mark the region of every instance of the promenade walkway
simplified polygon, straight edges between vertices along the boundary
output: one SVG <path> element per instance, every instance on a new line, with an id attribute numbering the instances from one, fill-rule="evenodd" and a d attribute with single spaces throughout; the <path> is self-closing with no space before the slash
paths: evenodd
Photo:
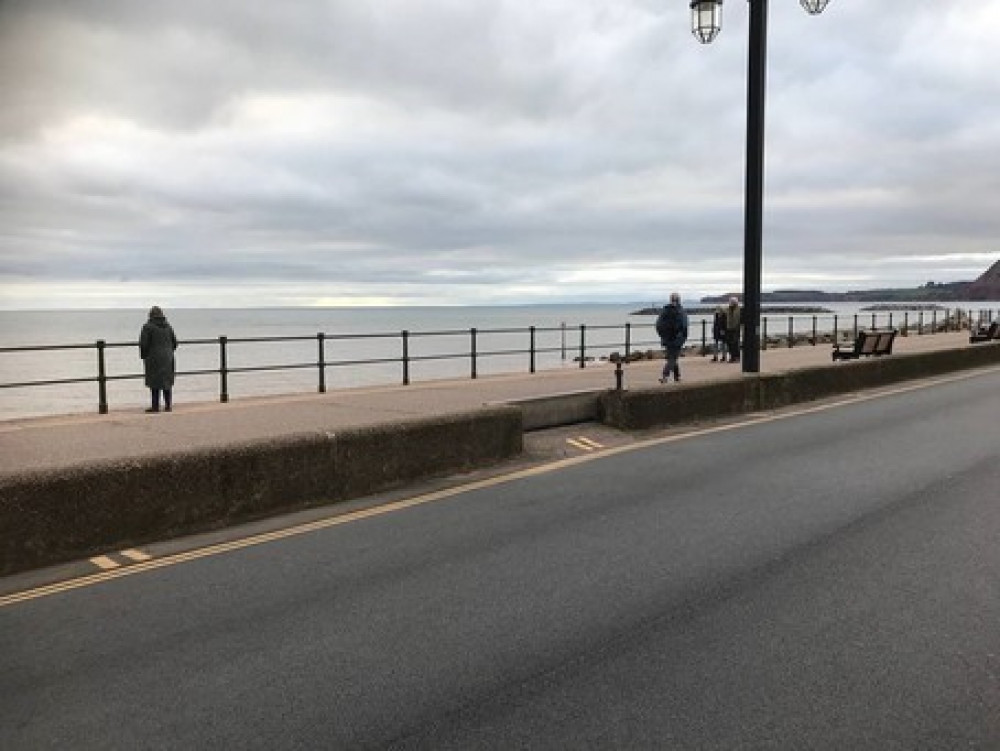
<path id="1" fill-rule="evenodd" d="M 0 476 L 31 470 L 54 470 L 98 461 L 129 459 L 319 431 L 332 433 L 345 429 L 465 411 L 498 402 L 614 387 L 614 365 L 597 361 L 582 369 L 576 364 L 532 374 L 516 374 L 381 387 L 340 390 L 326 393 L 239 399 L 229 403 L 186 404 L 182 387 L 177 393 L 174 413 L 146 414 L 141 410 L 17 420 L 0 423 Z M 810 366 L 846 367 L 846 363 L 831 363 L 830 344 L 766 350 L 761 355 L 761 372 L 775 372 Z M 970 347 L 967 332 L 897 337 L 893 352 L 902 353 Z M 688 356 L 681 361 L 682 377 L 688 382 L 743 378 L 738 365 L 713 363 L 710 357 Z M 625 388 L 677 388 L 672 384 L 658 385 L 662 360 L 631 363 L 625 366 Z"/>

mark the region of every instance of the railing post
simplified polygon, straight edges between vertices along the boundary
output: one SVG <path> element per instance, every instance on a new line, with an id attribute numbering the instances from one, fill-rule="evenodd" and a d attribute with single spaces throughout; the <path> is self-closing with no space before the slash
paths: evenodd
<path id="1" fill-rule="evenodd" d="M 937 310 L 935 308 L 932 312 L 932 333 L 934 334 L 938 333 L 937 330 L 936 314 Z"/>
<path id="2" fill-rule="evenodd" d="M 812 343 L 814 347 L 818 343 L 817 324 L 817 316 L 813 313 L 812 320 Z"/>
<path id="3" fill-rule="evenodd" d="M 617 359 L 615 365 L 615 382 L 617 391 L 623 391 L 623 374 L 622 363 L 621 359 Z"/>
<path id="4" fill-rule="evenodd" d="M 477 379 L 477 329 L 474 327 L 470 329 L 471 347 L 470 360 L 471 358 L 471 379 Z"/>
<path id="5" fill-rule="evenodd" d="M 319 382 L 318 389 L 319 393 L 326 393 L 325 368 L 325 340 L 324 333 L 320 332 L 317 335 L 318 357 Z"/>
<path id="6" fill-rule="evenodd" d="M 859 318 L 858 314 L 854 314 L 853 319 L 853 336 L 856 341 L 858 334 L 858 318 Z"/>
<path id="7" fill-rule="evenodd" d="M 877 313 L 873 312 L 871 318 L 871 328 L 873 329 L 877 329 Z"/>
<path id="8" fill-rule="evenodd" d="M 567 357 L 566 334 L 566 323 L 561 321 L 561 360 L 565 361 Z"/>
<path id="9" fill-rule="evenodd" d="M 789 315 L 788 322 L 788 348 L 793 348 L 794 326 L 794 316 Z"/>
<path id="10" fill-rule="evenodd" d="M 766 350 L 767 348 L 768 331 L 767 324 L 767 317 L 765 316 L 761 318 L 761 326 L 762 324 L 760 339 L 759 344 L 760 350 Z"/>
<path id="11" fill-rule="evenodd" d="M 631 323 L 626 321 L 625 326 L 625 358 L 627 362 L 630 358 L 631 346 Z"/>
<path id="12" fill-rule="evenodd" d="M 924 314 L 923 316 L 924 311 L 920 310 L 918 313 L 918 335 L 923 335 L 923 324 Z"/>
<path id="13" fill-rule="evenodd" d="M 580 324 L 580 367 L 581 369 L 585 368 L 586 348 L 586 340 L 585 338 L 586 324 Z"/>
<path id="14" fill-rule="evenodd" d="M 909 323 L 908 322 L 908 311 L 904 311 L 904 320 L 901 335 L 905 337 L 908 336 Z"/>
<path id="15" fill-rule="evenodd" d="M 220 402 L 225 403 L 229 401 L 228 386 L 227 344 L 227 336 L 219 336 L 220 356 L 220 363 L 219 367 L 220 379 Z"/>
<path id="16" fill-rule="evenodd" d="M 893 328 L 893 313 L 891 310 L 888 314 L 888 328 L 891 329 Z"/>
<path id="17" fill-rule="evenodd" d="M 705 319 L 702 319 L 701 324 L 701 352 L 703 356 L 707 356 L 708 351 L 707 338 L 707 323 Z"/>
<path id="18" fill-rule="evenodd" d="M 833 339 L 835 343 L 839 341 L 838 320 L 838 315 L 834 313 L 833 320 Z"/>
<path id="19" fill-rule="evenodd" d="M 99 414 L 108 414 L 107 391 L 107 381 L 105 352 L 106 344 L 105 340 L 97 340 L 96 344 L 98 360 Z"/>
<path id="20" fill-rule="evenodd" d="M 529 361 L 529 372 L 533 374 L 536 372 L 536 328 L 533 324 L 529 329 L 530 356 Z"/>
<path id="21" fill-rule="evenodd" d="M 404 329 L 401 333 L 402 351 L 403 385 L 409 385 L 410 381 L 409 364 L 410 366 L 409 353 L 409 331 Z"/>

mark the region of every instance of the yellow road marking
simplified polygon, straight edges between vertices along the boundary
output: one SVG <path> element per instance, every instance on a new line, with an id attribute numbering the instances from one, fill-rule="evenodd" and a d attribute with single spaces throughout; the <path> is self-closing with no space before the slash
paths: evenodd
<path id="1" fill-rule="evenodd" d="M 604 448 L 603 444 L 595 441 L 584 436 L 578 436 L 578 437 L 566 439 L 566 442 L 574 447 L 584 451 L 593 451 L 597 449 Z"/>
<path id="2" fill-rule="evenodd" d="M 742 421 L 644 440 L 611 448 L 596 454 L 584 454 L 513 472 L 506 475 L 488 478 L 361 510 L 318 520 L 288 528 L 146 561 L 132 566 L 117 568 L 0 597 L 0 608 L 97 584 L 115 579 L 297 536 L 451 498 L 474 491 L 554 472 L 588 462 L 630 451 L 652 447 L 827 411 L 854 404 L 972 378 L 996 371 L 1000 368 L 989 368 L 972 373 L 935 379 L 876 393 L 858 394 L 838 401 L 779 414 L 761 415 Z"/>
<path id="3" fill-rule="evenodd" d="M 121 565 L 107 556 L 98 556 L 90 559 L 90 562 L 102 570 L 110 570 L 118 568 Z"/>
<path id="4" fill-rule="evenodd" d="M 142 562 L 150 560 L 153 557 L 140 550 L 134 549 L 121 550 L 119 554 L 135 562 Z"/>

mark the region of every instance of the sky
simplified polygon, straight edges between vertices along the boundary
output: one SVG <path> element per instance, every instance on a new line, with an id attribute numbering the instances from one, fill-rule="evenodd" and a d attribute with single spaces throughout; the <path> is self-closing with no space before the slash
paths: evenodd
<path id="1" fill-rule="evenodd" d="M 724 3 L 722 33 L 706 46 L 691 35 L 688 0 L 178 0 L 0 0 L 0 308 L 204 307 L 519 304 L 664 300 L 675 289 L 688 299 L 742 289 L 748 6 L 739 0 Z M 795 0 L 770 0 L 765 161 L 763 289 L 866 289 L 974 279 L 1000 257 L 1000 5 L 996 0 L 832 0 L 823 15 L 809 16 Z"/>

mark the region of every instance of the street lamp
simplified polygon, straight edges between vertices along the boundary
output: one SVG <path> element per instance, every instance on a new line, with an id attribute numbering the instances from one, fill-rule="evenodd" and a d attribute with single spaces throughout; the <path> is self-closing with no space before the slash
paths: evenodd
<path id="1" fill-rule="evenodd" d="M 747 0 L 750 8 L 747 96 L 747 114 L 743 292 L 743 343 L 742 372 L 747 373 L 758 373 L 760 368 L 760 304 L 762 269 L 762 238 L 764 139 L 764 109 L 766 74 L 767 8 L 768 0 Z M 692 19 L 692 32 L 699 41 L 706 44 L 712 42 L 721 30 L 721 10 L 723 0 L 690 0 Z M 799 0 L 802 7 L 810 14 L 820 14 L 830 0 Z"/>

